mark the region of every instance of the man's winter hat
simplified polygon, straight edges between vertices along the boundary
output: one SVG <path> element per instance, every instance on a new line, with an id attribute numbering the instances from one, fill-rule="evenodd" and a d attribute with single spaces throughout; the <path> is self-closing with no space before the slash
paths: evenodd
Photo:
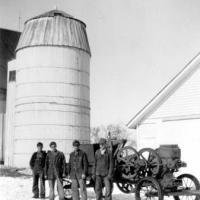
<path id="1" fill-rule="evenodd" d="M 51 147 L 52 145 L 57 146 L 56 143 L 57 142 L 52 141 L 49 146 Z"/>
<path id="2" fill-rule="evenodd" d="M 106 139 L 104 138 L 100 138 L 99 143 L 100 144 L 106 144 Z"/>
<path id="3" fill-rule="evenodd" d="M 80 146 L 80 142 L 78 140 L 74 140 L 72 144 L 74 147 L 79 147 Z"/>

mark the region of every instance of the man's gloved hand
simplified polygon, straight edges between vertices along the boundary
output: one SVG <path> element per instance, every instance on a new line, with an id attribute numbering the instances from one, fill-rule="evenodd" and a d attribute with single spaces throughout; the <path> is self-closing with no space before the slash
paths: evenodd
<path id="1" fill-rule="evenodd" d="M 82 174 L 82 179 L 86 179 L 86 175 L 84 174 Z"/>
<path id="2" fill-rule="evenodd" d="M 47 175 L 44 175 L 44 179 L 47 180 Z"/>

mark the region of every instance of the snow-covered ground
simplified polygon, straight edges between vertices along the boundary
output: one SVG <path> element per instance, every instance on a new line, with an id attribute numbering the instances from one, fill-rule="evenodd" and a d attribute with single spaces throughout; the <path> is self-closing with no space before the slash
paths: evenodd
<path id="1" fill-rule="evenodd" d="M 0 200 L 34 200 L 30 197 L 34 196 L 32 194 L 32 179 L 30 175 L 30 171 L 29 170 L 19 171 L 15 169 L 4 170 L 6 169 L 0 167 Z M 134 196 L 133 194 L 129 195 L 123 194 L 118 190 L 116 186 L 114 188 L 113 196 L 113 200 L 122 200 L 120 199 L 127 200 L 134 200 Z M 94 190 L 90 188 L 89 190 L 88 188 L 88 200 L 95 200 L 95 195 L 93 191 Z M 48 198 L 49 190 L 47 181 L 46 184 L 46 194 L 48 200 Z M 59 200 L 56 192 L 56 196 L 55 200 Z"/>

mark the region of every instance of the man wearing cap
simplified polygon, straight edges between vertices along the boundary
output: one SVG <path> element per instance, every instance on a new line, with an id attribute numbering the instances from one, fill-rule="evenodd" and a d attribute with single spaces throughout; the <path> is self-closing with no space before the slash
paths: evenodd
<path id="1" fill-rule="evenodd" d="M 55 183 L 57 180 L 57 188 L 59 199 L 60 200 L 64 200 L 64 192 L 62 182 L 62 178 L 65 177 L 65 168 L 66 164 L 65 157 L 63 152 L 57 150 L 57 146 L 56 142 L 51 142 L 50 145 L 51 151 L 48 151 L 46 158 L 45 165 L 45 177 L 48 179 L 49 183 L 50 192 L 49 197 L 50 200 L 54 200 L 55 195 L 54 194 L 54 189 Z"/>
<path id="2" fill-rule="evenodd" d="M 113 161 L 112 154 L 106 147 L 106 139 L 102 138 L 99 140 L 100 149 L 96 151 L 95 156 L 95 161 L 93 171 L 93 178 L 95 181 L 95 186 L 96 200 L 101 200 L 102 198 L 102 186 L 104 183 L 106 191 L 105 194 L 105 200 L 111 200 L 112 198 L 112 184 L 113 166 Z"/>
<path id="3" fill-rule="evenodd" d="M 44 169 L 45 165 L 46 153 L 47 152 L 43 151 L 43 144 L 40 142 L 38 142 L 37 145 L 37 151 L 33 153 L 33 154 L 30 160 L 30 168 L 32 169 L 33 175 L 33 183 L 32 190 L 34 195 L 33 198 L 39 198 L 39 193 L 40 191 L 40 196 L 41 198 L 45 198 L 45 186 Z M 38 183 L 40 179 L 40 189 L 39 191 Z"/>
<path id="4" fill-rule="evenodd" d="M 70 154 L 69 165 L 69 174 L 72 181 L 72 194 L 73 200 L 78 200 L 80 199 L 79 190 L 79 186 L 80 188 L 81 198 L 82 200 L 86 200 L 87 198 L 86 183 L 86 179 L 88 167 L 88 161 L 86 153 L 81 150 L 80 149 L 80 143 L 78 140 L 74 140 L 72 146 L 73 144 L 74 151 Z"/>

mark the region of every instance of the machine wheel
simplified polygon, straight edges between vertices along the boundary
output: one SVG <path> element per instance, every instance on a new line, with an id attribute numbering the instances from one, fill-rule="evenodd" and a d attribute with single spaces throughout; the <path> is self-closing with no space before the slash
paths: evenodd
<path id="1" fill-rule="evenodd" d="M 132 193 L 136 192 L 135 191 L 135 185 L 130 183 L 122 182 L 116 182 L 116 184 L 120 191 L 127 194 Z"/>
<path id="2" fill-rule="evenodd" d="M 137 158 L 139 157 L 138 153 L 134 148 L 130 146 L 126 146 L 126 147 L 121 148 L 117 154 L 117 161 L 120 162 L 122 161 L 126 163 L 127 162 L 132 158 L 138 159 Z"/>
<path id="3" fill-rule="evenodd" d="M 139 155 L 137 151 L 133 148 L 129 146 L 127 146 L 119 150 L 119 152 L 117 154 L 117 170 L 120 174 L 121 178 L 128 179 L 130 180 L 131 179 L 135 178 L 137 175 L 138 166 Z"/>
<path id="4" fill-rule="evenodd" d="M 63 186 L 64 192 L 64 196 L 65 200 L 71 200 L 72 198 L 72 193 L 71 184 L 71 180 L 69 179 L 64 179 L 63 184 L 64 182 Z"/>
<path id="5" fill-rule="evenodd" d="M 197 178 L 194 176 L 190 174 L 183 174 L 179 176 L 176 178 L 182 180 L 182 185 L 181 189 L 184 190 L 191 190 L 189 191 L 196 190 L 200 190 L 200 184 Z M 200 195 L 190 195 L 192 196 L 184 195 L 180 195 L 178 196 L 174 196 L 174 199 L 177 200 L 200 200 Z"/>
<path id="6" fill-rule="evenodd" d="M 155 178 L 151 177 L 146 177 L 142 179 L 141 179 L 139 183 L 138 183 L 136 187 L 135 194 L 136 200 L 140 200 L 144 199 L 149 200 L 163 200 L 163 193 L 161 187 L 159 183 Z"/>
<path id="7" fill-rule="evenodd" d="M 140 159 L 144 161 L 145 163 L 145 165 L 143 169 L 141 169 L 143 174 L 145 174 L 145 176 L 151 176 L 156 177 L 156 175 L 158 175 L 160 171 L 161 167 L 161 160 L 159 156 L 156 151 L 150 148 L 144 148 L 139 151 L 139 153 Z"/>

